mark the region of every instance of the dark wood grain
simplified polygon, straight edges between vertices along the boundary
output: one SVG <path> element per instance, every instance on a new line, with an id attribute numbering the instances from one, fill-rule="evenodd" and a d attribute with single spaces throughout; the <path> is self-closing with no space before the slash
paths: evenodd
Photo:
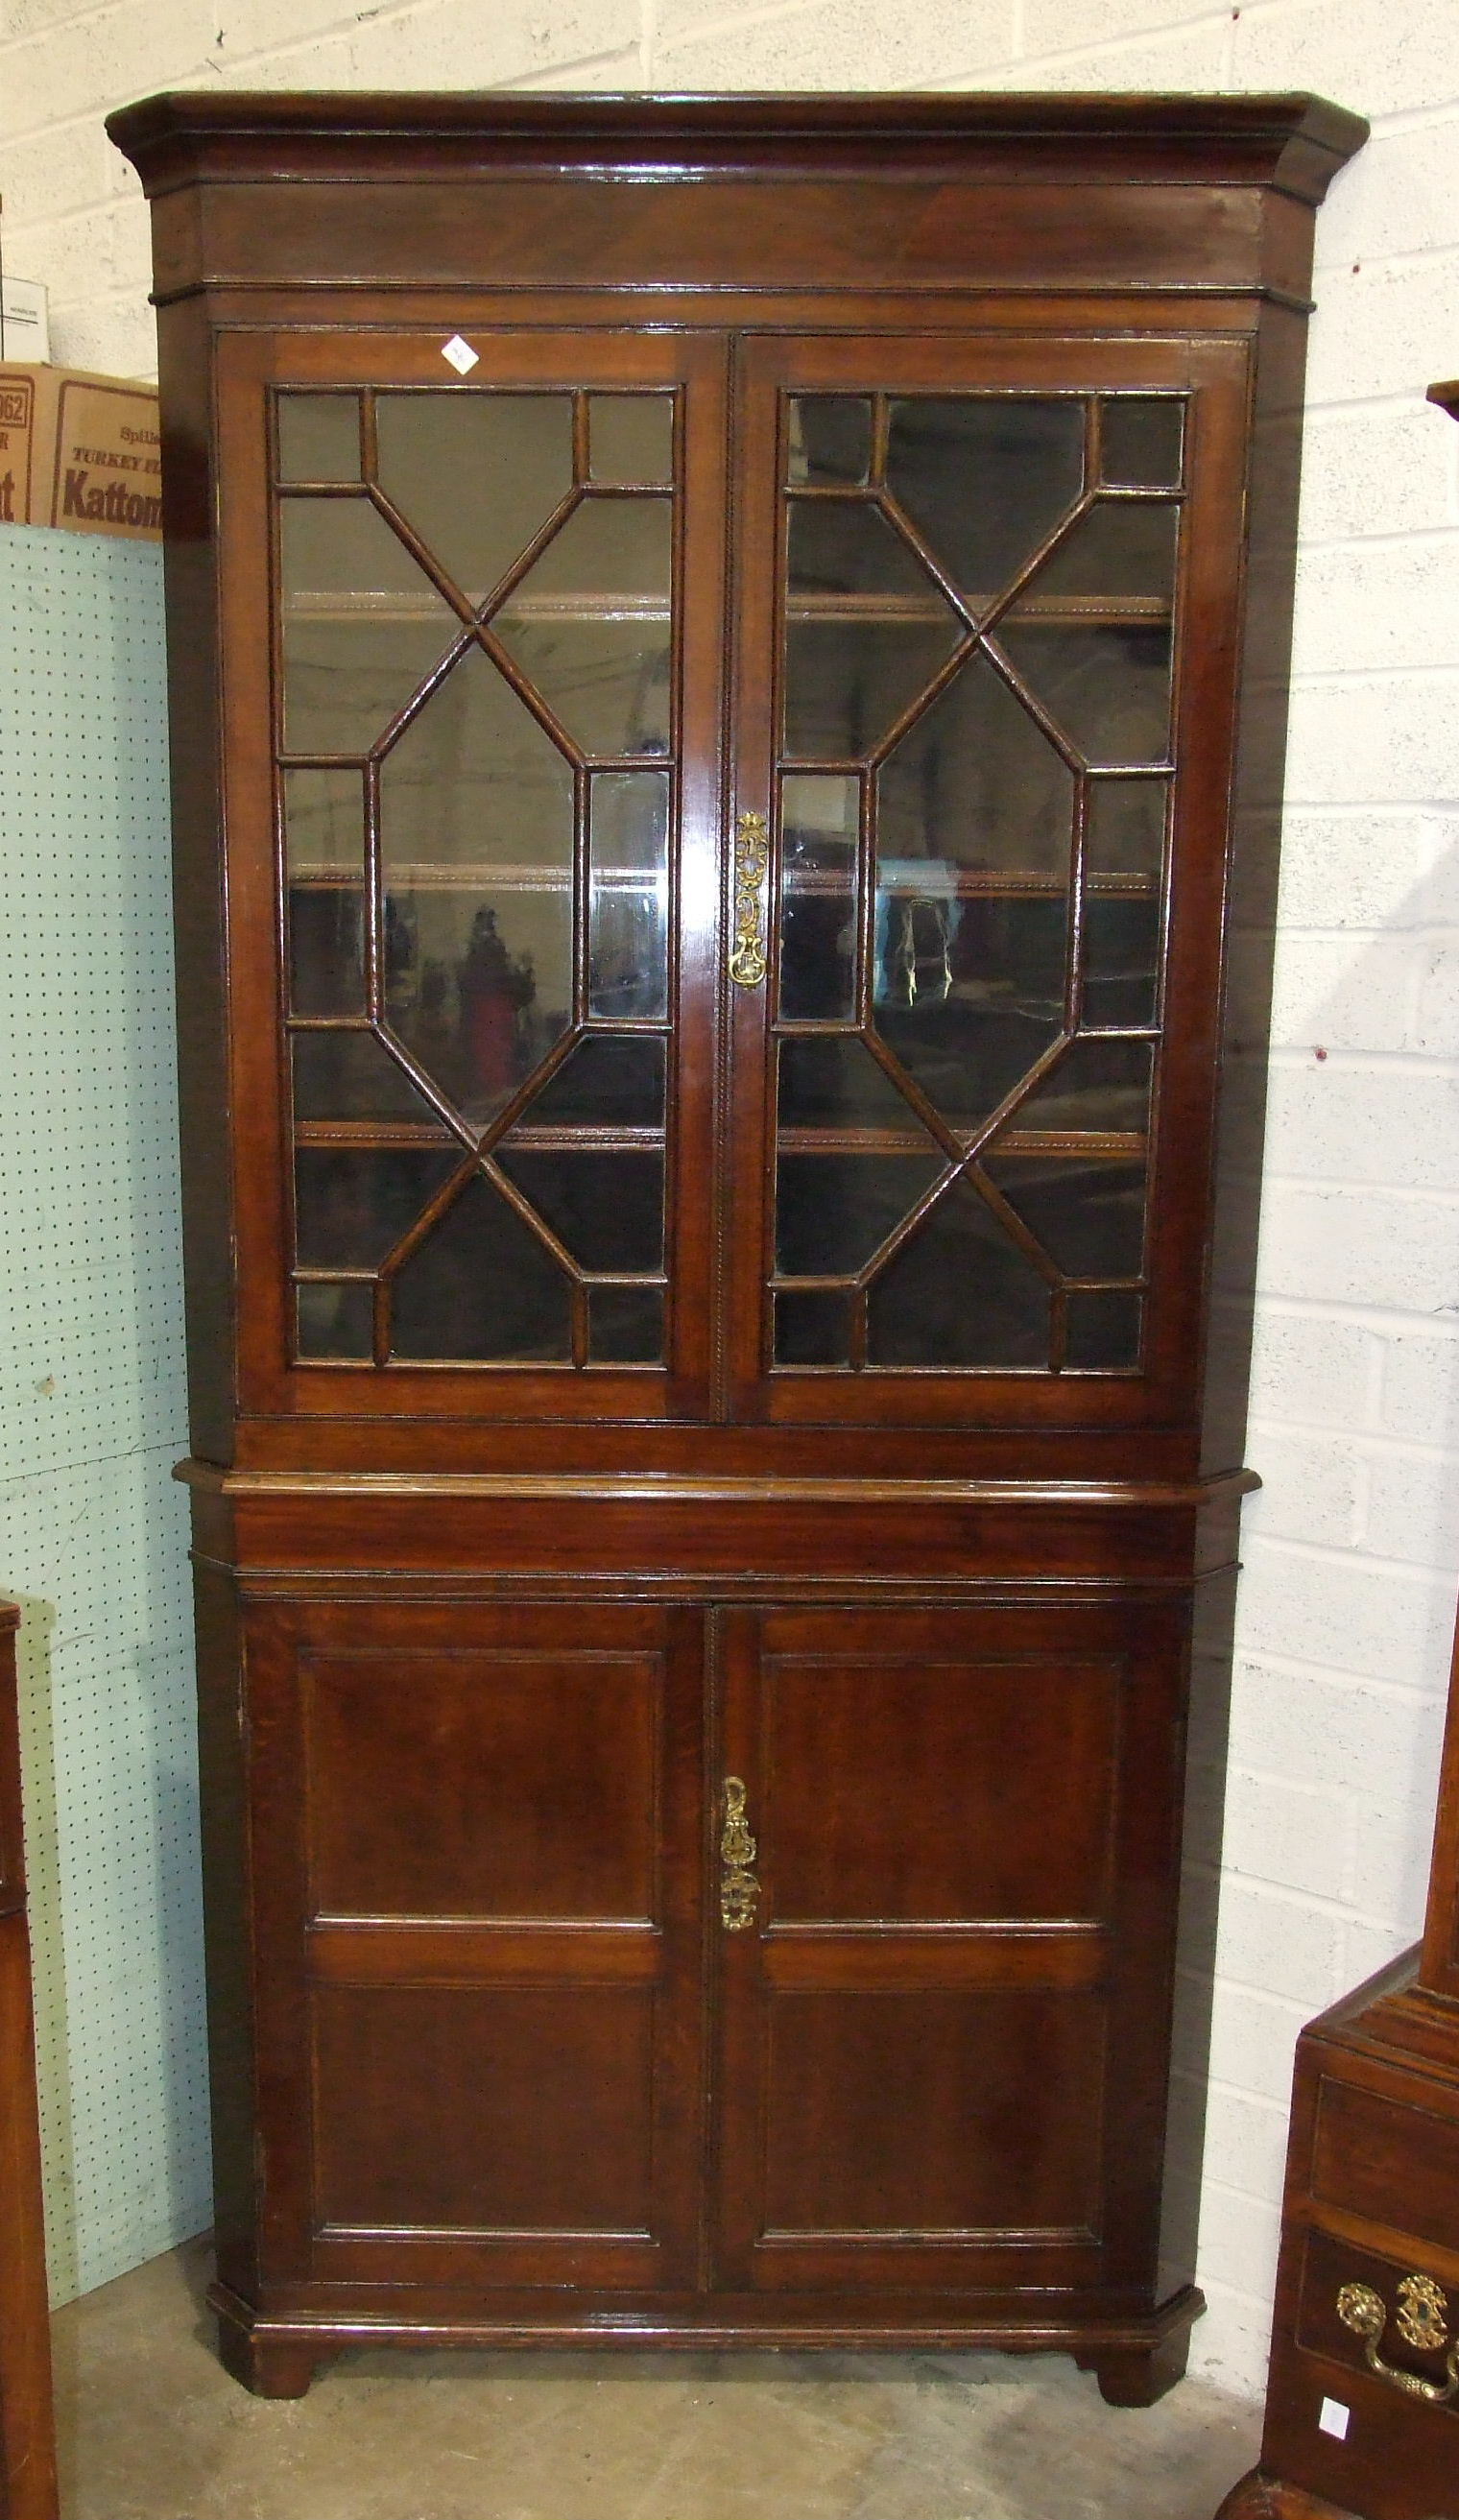
<path id="1" fill-rule="evenodd" d="M 58 2504 L 29 1950 L 25 1909 L 15 1655 L 19 1612 L 14 1604 L 0 1599 L 0 2520 L 57 2520 Z"/>
<path id="2" fill-rule="evenodd" d="M 1194 2316 L 1186 2159 L 1162 2197 L 1186 1722 L 1193 1650 L 1203 1743 L 1226 1683 L 1254 1262 L 1255 1178 L 1296 504 L 1297 420 L 1314 206 L 1364 126 L 1312 98 L 322 98 L 184 95 L 131 107 L 111 125 L 152 196 L 169 449 L 175 786 L 199 1597 L 223 2356 L 247 2386 L 287 2397 L 346 2343 L 987 2345 L 1074 2352 L 1115 2404 L 1147 2404 L 1179 2375 Z M 1100 1127 L 1083 1154 L 1151 1160 L 1147 1335 L 1128 1371 L 1022 1370 L 811 1370 L 772 1364 L 774 1030 L 766 995 L 728 981 L 731 829 L 773 794 L 785 396 L 843 391 L 874 397 L 1078 397 L 1091 455 L 1109 393 L 1182 395 L 1187 444 L 1174 595 L 1145 605 L 1174 631 L 1173 856 L 1120 895 L 1160 902 L 1165 1048 L 1150 1127 Z M 676 716 L 683 781 L 671 1016 L 669 1341 L 661 1367 L 475 1366 L 389 1360 L 379 1299 L 375 1362 L 299 1363 L 288 1343 L 289 1235 L 271 416 L 279 393 L 442 387 L 441 343 L 461 330 L 478 354 L 468 389 L 574 393 L 581 454 L 591 391 L 673 390 L 680 411 Z M 744 1781 L 760 1900 L 743 1931 L 721 1921 L 727 1777 Z M 412 524 L 401 533 L 467 641 L 494 642 Z M 339 1116 L 308 1119 L 309 1152 L 414 1144 Z M 1187 1916 L 1183 1958 L 1210 1967 L 1205 1912 Z M 872 1121 L 850 1152 L 890 1161 Z M 1067 1159 L 1060 1128 L 1021 1151 Z"/>

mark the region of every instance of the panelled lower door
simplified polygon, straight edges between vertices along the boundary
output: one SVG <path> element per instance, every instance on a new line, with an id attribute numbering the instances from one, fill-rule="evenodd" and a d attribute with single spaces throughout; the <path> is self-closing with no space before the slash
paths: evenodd
<path id="1" fill-rule="evenodd" d="M 733 2289 L 1063 2289 L 1153 2285 L 1158 2138 L 1165 2100 L 1181 1703 L 1180 1622 L 1169 1611 L 1080 1607 L 796 1609 L 724 1614 L 720 2281 Z"/>
<path id="2" fill-rule="evenodd" d="M 272 1955 L 256 1990 L 264 2129 L 266 2270 L 272 2277 L 487 2285 L 685 2286 L 693 2276 L 702 2091 L 700 1966 L 702 1652 L 696 1613 L 625 1604 L 431 1606 L 322 1602 L 257 1611 L 249 1629 L 249 1728 L 260 1947 Z"/>

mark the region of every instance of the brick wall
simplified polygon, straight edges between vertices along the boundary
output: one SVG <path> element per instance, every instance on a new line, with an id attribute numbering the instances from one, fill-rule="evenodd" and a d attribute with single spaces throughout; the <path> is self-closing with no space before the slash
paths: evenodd
<path id="1" fill-rule="evenodd" d="M 1252 2394 L 1262 2385 L 1292 2043 L 1301 2022 L 1415 1934 L 1427 1866 L 1440 1707 L 1459 1565 L 1459 428 L 1422 403 L 1427 382 L 1459 371 L 1459 9 L 1452 0 L 1257 0 L 1242 8 L 1165 0 L 413 0 L 342 12 L 332 0 L 0 0 L 0 163 L 9 267 L 51 285 L 56 357 L 123 373 L 151 368 L 146 219 L 130 171 L 106 149 L 100 117 L 114 103 L 165 84 L 552 86 L 1317 87 L 1373 118 L 1373 142 L 1336 186 L 1319 225 L 1284 883 L 1252 1456 L 1267 1484 L 1249 1509 L 1226 1822 L 1202 2250 L 1212 2314 L 1197 2334 L 1197 2365 Z"/>

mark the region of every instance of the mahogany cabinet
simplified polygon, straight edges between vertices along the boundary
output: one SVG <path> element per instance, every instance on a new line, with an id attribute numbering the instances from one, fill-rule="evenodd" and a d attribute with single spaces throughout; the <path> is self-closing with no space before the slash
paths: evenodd
<path id="1" fill-rule="evenodd" d="M 30 1963 L 22 1841 L 15 1645 L 20 1614 L 16 1604 L 0 1598 L 0 2520 L 57 2520 L 57 2484 Z"/>
<path id="2" fill-rule="evenodd" d="M 1193 2315 L 1187 2178 L 1164 2160 L 1189 1673 L 1218 1699 L 1239 1508 L 1304 347 L 1314 206 L 1365 126 L 1314 99 L 300 97 L 184 94 L 112 117 L 153 200 L 163 396 L 197 1559 L 222 2336 L 240 2377 L 285 2395 L 350 2341 L 985 2344 L 1072 2350 L 1117 2401 L 1145 2402 L 1178 2374 Z"/>

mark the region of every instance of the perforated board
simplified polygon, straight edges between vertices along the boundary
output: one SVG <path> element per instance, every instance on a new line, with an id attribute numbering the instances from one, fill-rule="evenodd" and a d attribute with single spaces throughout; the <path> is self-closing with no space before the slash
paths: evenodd
<path id="1" fill-rule="evenodd" d="M 20 1598 L 22 1746 L 49 2252 L 55 2300 L 86 2291 L 205 2226 L 209 2217 L 197 1800 L 185 1499 L 169 1472 L 186 1446 L 160 551 L 105 537 L 13 527 L 0 532 L 0 1589 Z"/>

